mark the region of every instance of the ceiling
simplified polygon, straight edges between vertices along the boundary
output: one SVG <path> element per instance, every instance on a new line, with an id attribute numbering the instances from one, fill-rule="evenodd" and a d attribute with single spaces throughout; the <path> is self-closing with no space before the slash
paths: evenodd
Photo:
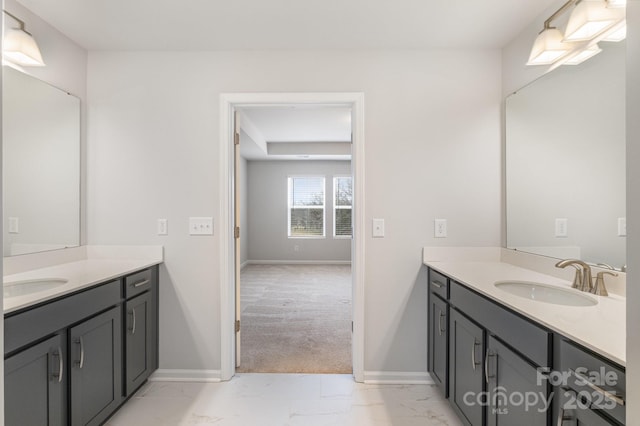
<path id="1" fill-rule="evenodd" d="M 24 5 L 87 50 L 211 50 L 234 49 L 404 49 L 427 48 L 467 49 L 494 49 L 503 47 L 536 17 L 557 0 L 225 0 L 18 0 Z"/>
<path id="2" fill-rule="evenodd" d="M 244 107 L 239 110 L 240 114 L 241 138 L 241 154 L 244 158 L 252 160 L 312 159 L 317 160 L 349 160 L 351 148 L 351 109 L 343 106 L 327 105 L 289 105 L 282 106 Z"/>

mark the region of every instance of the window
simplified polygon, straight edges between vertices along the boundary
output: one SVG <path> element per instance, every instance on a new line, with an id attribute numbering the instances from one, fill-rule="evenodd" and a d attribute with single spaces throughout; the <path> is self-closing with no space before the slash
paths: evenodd
<path id="1" fill-rule="evenodd" d="M 325 237 L 325 223 L 324 219 L 325 203 L 325 177 L 288 177 L 288 237 Z"/>
<path id="2" fill-rule="evenodd" d="M 353 196 L 352 185 L 352 177 L 334 177 L 333 187 L 334 199 L 334 237 L 352 237 L 352 200 Z"/>

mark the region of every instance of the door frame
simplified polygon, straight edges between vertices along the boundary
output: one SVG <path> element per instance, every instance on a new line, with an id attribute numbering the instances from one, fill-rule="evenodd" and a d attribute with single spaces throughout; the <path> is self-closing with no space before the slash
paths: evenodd
<path id="1" fill-rule="evenodd" d="M 296 104 L 322 104 L 338 106 L 349 106 L 352 110 L 352 168 L 354 195 L 353 200 L 353 240 L 351 249 L 352 275 L 352 316 L 353 322 L 352 345 L 352 360 L 353 376 L 357 382 L 364 382 L 364 301 L 365 217 L 364 180 L 365 176 L 364 163 L 364 94 L 359 92 L 345 93 L 224 93 L 220 95 L 219 192 L 220 203 L 219 218 L 219 236 L 220 294 L 221 380 L 230 380 L 235 373 L 235 287 L 234 268 L 235 264 L 234 237 L 234 210 L 233 175 L 234 169 L 233 140 L 233 122 L 234 112 L 237 107 L 258 106 L 280 106 Z"/>

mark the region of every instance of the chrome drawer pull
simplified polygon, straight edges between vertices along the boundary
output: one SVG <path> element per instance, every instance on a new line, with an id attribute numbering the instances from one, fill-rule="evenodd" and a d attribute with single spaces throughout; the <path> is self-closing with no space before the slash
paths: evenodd
<path id="1" fill-rule="evenodd" d="M 83 368 L 84 362 L 84 348 L 83 341 L 82 337 L 79 337 L 74 343 L 79 344 L 80 348 L 80 360 L 75 362 L 76 365 L 81 369 Z"/>
<path id="2" fill-rule="evenodd" d="M 558 419 L 557 426 L 561 426 L 563 425 L 565 421 L 573 420 L 573 417 L 569 416 L 565 416 L 565 410 L 564 408 L 560 408 Z"/>
<path id="3" fill-rule="evenodd" d="M 444 285 L 444 284 L 438 281 L 432 281 L 431 284 L 438 288 L 442 288 Z"/>
<path id="4" fill-rule="evenodd" d="M 58 373 L 53 375 L 54 378 L 57 377 L 58 384 L 62 382 L 62 380 L 64 372 L 64 363 L 62 357 L 62 353 L 60 345 L 57 349 L 57 352 L 53 354 L 53 356 L 58 357 L 59 365 Z"/>
<path id="5" fill-rule="evenodd" d="M 131 285 L 132 287 L 137 288 L 145 285 L 150 283 L 150 280 L 148 279 L 144 279 L 146 280 L 143 280 L 136 282 Z"/>
<path id="6" fill-rule="evenodd" d="M 580 373 L 579 373 L 572 369 L 570 369 L 571 373 L 572 373 L 582 382 L 594 391 L 606 398 L 615 402 L 619 405 L 624 406 L 626 401 L 622 397 L 605 390 L 590 382 L 588 378 Z"/>
<path id="7" fill-rule="evenodd" d="M 476 342 L 474 338 L 474 343 L 472 347 L 471 356 L 473 370 L 475 371 L 477 365 L 479 365 L 481 364 L 476 361 L 476 355 L 475 357 L 476 351 L 476 346 L 480 345 L 480 343 Z"/>
<path id="8" fill-rule="evenodd" d="M 132 316 L 132 321 L 131 334 L 134 335 L 136 331 L 136 313 L 135 308 L 132 308 L 131 312 L 130 312 Z"/>
<path id="9" fill-rule="evenodd" d="M 442 318 L 447 316 L 445 315 L 447 314 L 443 314 L 442 311 L 439 311 L 438 329 L 438 333 L 440 337 L 444 331 L 447 331 L 442 329 Z"/>
<path id="10" fill-rule="evenodd" d="M 490 354 L 490 351 L 488 347 L 485 354 L 485 379 L 487 384 L 489 383 L 489 379 L 495 377 L 489 375 L 489 364 L 488 366 L 489 357 L 495 356 L 495 354 Z"/>

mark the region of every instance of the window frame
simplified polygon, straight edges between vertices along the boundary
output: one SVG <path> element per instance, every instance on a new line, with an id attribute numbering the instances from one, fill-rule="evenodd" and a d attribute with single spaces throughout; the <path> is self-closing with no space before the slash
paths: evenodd
<path id="1" fill-rule="evenodd" d="M 333 204 L 333 238 L 338 239 L 353 239 L 353 177 L 350 175 L 334 175 L 333 178 L 332 198 Z M 337 196 L 336 191 L 337 187 L 336 182 L 339 179 L 343 179 L 347 178 L 351 179 L 351 186 L 352 190 L 351 199 L 351 204 L 348 206 L 338 206 L 336 200 L 337 202 Z M 344 209 L 351 210 L 351 231 L 349 235 L 336 235 L 337 214 L 337 210 L 342 210 Z"/>
<path id="2" fill-rule="evenodd" d="M 294 239 L 326 239 L 326 204 L 327 200 L 326 197 L 327 193 L 326 188 L 326 175 L 287 175 L 287 238 Z M 323 197 L 323 204 L 320 206 L 313 205 L 309 206 L 293 206 L 292 203 L 293 194 L 292 183 L 295 178 L 304 178 L 308 179 L 315 178 L 322 179 Z M 322 209 L 322 235 L 292 235 L 291 224 L 291 216 L 292 209 Z"/>

